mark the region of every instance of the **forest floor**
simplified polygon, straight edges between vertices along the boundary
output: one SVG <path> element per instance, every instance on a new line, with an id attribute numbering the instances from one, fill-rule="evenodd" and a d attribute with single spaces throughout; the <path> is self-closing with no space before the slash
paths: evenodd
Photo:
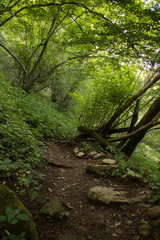
<path id="1" fill-rule="evenodd" d="M 97 178 L 91 175 L 86 172 L 86 166 L 91 163 L 96 163 L 99 161 L 85 156 L 79 159 L 74 153 L 75 143 L 70 142 L 50 141 L 46 141 L 44 153 L 44 163 L 41 171 L 44 175 L 41 181 L 42 187 L 39 196 L 33 199 L 27 197 L 23 197 L 23 201 L 30 211 L 36 224 L 40 240 L 56 240 L 61 239 L 68 240 L 120 240 L 139 240 L 143 239 L 152 240 L 160 240 L 160 232 L 159 228 L 155 228 L 154 232 L 148 238 L 142 238 L 139 234 L 138 229 L 140 225 L 149 221 L 146 211 L 149 207 L 155 205 L 151 200 L 151 191 L 147 185 L 131 180 L 122 180 L 111 176 L 107 178 Z M 145 196 L 144 201 L 140 203 L 121 204 L 115 204 L 105 205 L 93 202 L 87 198 L 87 193 L 89 189 L 98 185 L 115 188 L 118 191 L 127 191 L 127 197 L 132 197 Z M 47 199 L 51 199 L 54 197 L 62 197 L 69 216 L 64 219 L 60 219 L 48 218 L 43 215 L 39 214 L 40 209 L 43 207 Z M 53 159 L 59 161 L 58 166 L 47 162 Z"/>

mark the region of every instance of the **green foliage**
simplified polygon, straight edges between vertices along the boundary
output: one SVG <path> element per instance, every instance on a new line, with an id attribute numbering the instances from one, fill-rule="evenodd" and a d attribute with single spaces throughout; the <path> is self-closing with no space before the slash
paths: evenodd
<path id="1" fill-rule="evenodd" d="M 23 212 L 22 214 L 20 209 L 12 209 L 11 207 L 7 206 L 5 210 L 5 215 L 1 215 L 0 217 L 0 221 L 3 225 L 3 222 L 6 222 L 10 224 L 16 224 L 20 221 L 31 221 L 31 219 L 25 214 Z M 5 232 L 7 232 L 8 236 L 4 236 L 3 235 L 2 240 L 26 240 L 25 236 L 26 234 L 27 233 L 23 232 L 20 234 L 10 234 L 6 229 Z"/>
<path id="2" fill-rule="evenodd" d="M 8 221 L 6 222 L 13 224 L 17 224 L 19 220 L 25 221 L 29 221 L 31 220 L 26 214 L 22 213 L 20 213 L 20 209 L 12 209 L 11 207 L 7 206 L 5 210 L 5 215 L 1 215 L 0 218 L 0 222 L 4 222 Z"/>
<path id="3" fill-rule="evenodd" d="M 72 119 L 62 112 L 59 111 L 57 104 L 54 104 L 44 97 L 38 94 L 27 95 L 21 88 L 12 87 L 9 82 L 8 84 L 1 75 L 0 90 L 0 163 L 1 181 L 9 181 L 11 185 L 12 183 L 28 187 L 35 184 L 35 188 L 32 193 L 35 197 L 36 192 L 39 188 L 36 178 L 41 176 L 35 168 L 40 163 L 42 154 L 41 150 L 43 137 L 49 137 L 61 139 L 68 138 L 68 139 L 74 136 L 76 131 L 76 126 Z"/>
<path id="4" fill-rule="evenodd" d="M 159 163 L 154 160 L 154 159 L 147 156 L 147 154 L 143 155 L 143 153 L 141 150 L 141 148 L 138 148 L 134 153 L 132 157 L 132 162 L 133 160 L 134 165 L 141 175 L 145 177 L 147 180 L 151 188 L 155 190 L 155 195 L 157 196 L 160 191 L 160 167 Z"/>
<path id="5" fill-rule="evenodd" d="M 9 2 L 3 0 L 0 4 L 0 27 L 2 28 L 1 45 L 4 51 L 3 45 L 9 49 L 19 59 L 19 63 L 14 57 L 15 64 L 12 68 L 14 82 L 29 92 L 38 90 L 52 83 L 55 78 L 54 72 L 66 63 L 74 62 L 76 58 L 82 62 L 90 56 L 99 57 L 99 54 L 116 58 L 121 57 L 147 58 L 150 63 L 154 60 L 150 58 L 156 52 L 159 41 L 158 28 L 159 13 L 158 12 L 158 0 L 153 5 L 151 2 L 147 4 L 143 1 L 132 1 L 130 5 L 125 1 L 96 1 L 92 0 L 76 2 L 64 2 L 59 1 L 51 4 L 48 0 L 26 1 L 18 1 L 14 0 Z M 10 72 L 5 64 L 5 59 L 3 59 L 3 66 L 5 66 L 5 72 Z M 64 76 L 66 71 L 62 71 Z M 3 57 L 7 55 L 3 54 Z"/>
<path id="6" fill-rule="evenodd" d="M 0 169 L 2 178 L 6 178 L 17 177 L 17 171 L 27 171 L 29 168 L 31 172 L 35 165 L 39 163 L 41 155 L 39 145 L 40 147 L 41 142 L 35 138 L 33 134 L 29 128 L 29 125 L 25 121 L 21 109 L 19 109 L 14 94 L 14 89 L 8 82 L 2 81 L 1 77 L 0 90 L 0 103 L 1 101 L 0 110 L 0 137 L 1 135 L 0 144 L 0 150 L 1 148 L 0 157 Z"/>
<path id="7" fill-rule="evenodd" d="M 107 65 L 100 69 L 97 65 L 98 70 L 96 75 L 94 76 L 95 80 L 89 83 L 91 89 L 87 91 L 87 95 L 83 109 L 83 113 L 81 119 L 81 124 L 87 126 L 92 127 L 96 127 L 99 125 L 101 125 L 108 120 L 116 109 L 127 99 L 132 95 L 137 88 L 135 88 L 135 79 L 136 75 L 133 72 L 133 68 L 128 68 L 127 64 L 122 66 L 115 61 L 111 61 Z M 101 64 L 104 62 L 100 62 Z"/>
<path id="8" fill-rule="evenodd" d="M 3 235 L 2 240 L 27 240 L 25 236 L 26 234 L 27 233 L 23 232 L 20 234 L 9 234 L 8 236 L 4 236 Z"/>
<path id="9" fill-rule="evenodd" d="M 0 67 L 5 76 L 9 76 L 15 86 L 20 86 L 28 92 L 38 91 L 52 85 L 52 93 L 56 93 L 61 102 L 68 96 L 73 98 L 76 103 L 72 108 L 76 116 L 67 113 L 56 104 L 38 94 L 32 94 L 28 95 L 19 88 L 13 88 L 8 82 L 0 81 L 0 171 L 2 180 L 9 179 L 15 179 L 27 186 L 36 181 L 37 172 L 34 168 L 40 163 L 42 142 L 43 137 L 63 139 L 75 137 L 77 120 L 80 116 L 80 124 L 94 129 L 104 124 L 113 114 L 136 90 L 135 86 L 137 69 L 132 67 L 133 61 L 151 65 L 160 61 L 157 52 L 159 41 L 159 22 L 158 1 L 119 1 L 95 1 L 91 0 L 75 2 L 58 1 L 47 6 L 48 0 L 30 0 L 12 1 L 0 1 L 0 26 L 2 30 L 0 38 Z M 122 171 L 126 169 L 133 176 L 132 168 L 140 167 L 140 174 L 146 176 L 143 166 L 138 165 L 135 160 L 134 165 L 122 162 L 120 166 Z M 114 122 L 116 126 L 123 121 L 134 112 L 132 107 Z M 145 148 L 149 153 L 151 144 L 146 144 Z M 33 5 L 45 3 L 45 7 L 38 7 Z M 156 150 L 151 157 L 156 155 L 156 162 L 159 157 Z M 143 163 L 142 156 L 137 157 Z M 150 100 L 154 93 L 150 94 Z"/>
<path id="10" fill-rule="evenodd" d="M 29 94 L 24 97 L 20 97 L 18 100 L 18 104 L 19 106 L 22 110 L 23 116 L 25 116 L 25 120 L 29 125 L 31 128 L 33 133 L 38 136 L 42 138 L 43 136 L 47 137 L 51 137 L 59 139 L 63 139 L 65 138 L 69 139 L 75 136 L 76 131 L 76 127 L 74 122 L 65 112 L 65 110 L 60 111 L 59 108 L 58 104 L 54 103 L 51 102 L 50 99 L 38 94 Z"/>
<path id="11" fill-rule="evenodd" d="M 160 157 L 160 130 L 157 129 L 157 130 L 150 131 L 143 140 L 139 146 L 137 150 L 137 151 L 143 155 L 144 155 L 148 158 L 156 162 L 159 162 L 160 160 L 159 155 Z"/>
<path id="12" fill-rule="evenodd" d="M 151 188 L 155 190 L 155 200 L 157 200 L 159 199 L 160 191 L 160 168 L 159 164 L 152 159 L 150 159 L 145 156 L 139 151 L 141 149 L 137 149 L 130 160 L 127 160 L 124 155 L 123 155 L 119 153 L 117 154 L 116 152 L 115 158 L 118 162 L 119 163 L 119 167 L 115 170 L 113 175 L 118 176 L 123 178 L 129 174 L 133 179 L 135 178 L 141 180 L 139 181 L 147 182 Z"/>

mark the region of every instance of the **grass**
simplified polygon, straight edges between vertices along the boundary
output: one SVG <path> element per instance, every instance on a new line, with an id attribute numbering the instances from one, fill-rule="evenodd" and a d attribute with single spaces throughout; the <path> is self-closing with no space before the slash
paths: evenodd
<path id="1" fill-rule="evenodd" d="M 26 94 L 21 88 L 14 87 L 1 76 L 0 86 L 0 179 L 1 183 L 7 182 L 14 183 L 16 186 L 21 185 L 28 187 L 34 183 L 38 184 L 36 179 L 39 174 L 36 170 L 36 166 L 39 166 L 42 156 L 42 148 L 43 144 L 42 142 L 44 138 L 63 139 L 69 139 L 74 137 L 76 133 L 76 123 L 69 117 L 65 111 L 58 111 L 58 105 L 52 102 L 46 97 L 39 94 Z"/>

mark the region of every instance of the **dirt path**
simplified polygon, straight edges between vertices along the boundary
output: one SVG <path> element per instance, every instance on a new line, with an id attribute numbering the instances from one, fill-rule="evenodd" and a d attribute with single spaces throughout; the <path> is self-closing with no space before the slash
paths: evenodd
<path id="1" fill-rule="evenodd" d="M 147 187 L 134 182 L 120 181 L 112 177 L 106 179 L 96 178 L 87 174 L 85 170 L 87 165 L 99 160 L 85 158 L 77 158 L 73 152 L 74 146 L 70 143 L 61 142 L 57 143 L 47 141 L 46 145 L 45 154 L 45 159 L 52 163 L 45 162 L 43 170 L 41 170 L 45 176 L 42 181 L 43 187 L 42 187 L 40 196 L 33 200 L 28 200 L 27 206 L 33 215 L 34 220 L 37 226 L 40 240 L 55 240 L 62 236 L 71 236 L 73 237 L 68 239 L 87 240 L 120 240 L 137 240 L 144 239 L 139 236 L 138 229 L 139 225 L 148 221 L 146 213 L 146 209 L 151 205 L 148 200 L 149 196 L 149 191 Z M 99 204 L 96 204 L 87 199 L 87 191 L 92 187 L 97 186 L 97 185 L 113 187 L 118 191 L 122 190 L 127 192 L 127 197 L 133 197 L 142 195 L 146 197 L 143 203 L 137 203 L 118 205 L 120 204 L 107 206 Z M 69 217 L 64 220 L 47 219 L 47 218 L 38 214 L 39 210 L 45 203 L 46 199 L 52 198 L 56 196 L 63 198 L 63 202 L 67 207 L 67 212 L 69 212 Z M 158 240 L 160 239 L 158 235 L 159 233 L 157 229 L 152 235 L 146 239 L 150 240 Z"/>

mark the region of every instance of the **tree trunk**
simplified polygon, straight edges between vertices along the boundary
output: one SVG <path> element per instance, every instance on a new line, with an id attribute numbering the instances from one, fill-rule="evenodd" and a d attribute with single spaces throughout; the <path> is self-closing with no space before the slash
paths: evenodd
<path id="1" fill-rule="evenodd" d="M 140 121 L 135 128 L 138 129 L 145 125 L 150 124 L 148 123 L 153 122 L 153 125 L 157 123 L 160 116 L 160 97 L 158 97 L 152 104 L 148 110 Z M 141 141 L 144 137 L 147 132 L 148 129 L 144 129 L 144 131 L 142 131 L 137 134 L 131 138 L 130 138 L 126 144 L 121 150 L 126 156 L 130 157 L 137 146 Z"/>
<path id="2" fill-rule="evenodd" d="M 153 81 L 151 81 L 144 86 L 140 91 L 131 98 L 121 107 L 115 112 L 108 122 L 98 129 L 97 128 L 97 132 L 101 134 L 104 137 L 111 129 L 113 125 L 113 124 L 122 113 L 135 101 L 141 96 L 150 88 L 158 81 L 160 80 L 160 73 L 159 73 L 151 80 Z"/>
<path id="3" fill-rule="evenodd" d="M 146 132 L 147 131 L 143 132 L 134 137 L 131 138 L 122 149 L 121 152 L 122 152 L 128 157 L 130 157 L 136 148 L 137 146 L 141 141 L 144 137 L 146 133 Z"/>

